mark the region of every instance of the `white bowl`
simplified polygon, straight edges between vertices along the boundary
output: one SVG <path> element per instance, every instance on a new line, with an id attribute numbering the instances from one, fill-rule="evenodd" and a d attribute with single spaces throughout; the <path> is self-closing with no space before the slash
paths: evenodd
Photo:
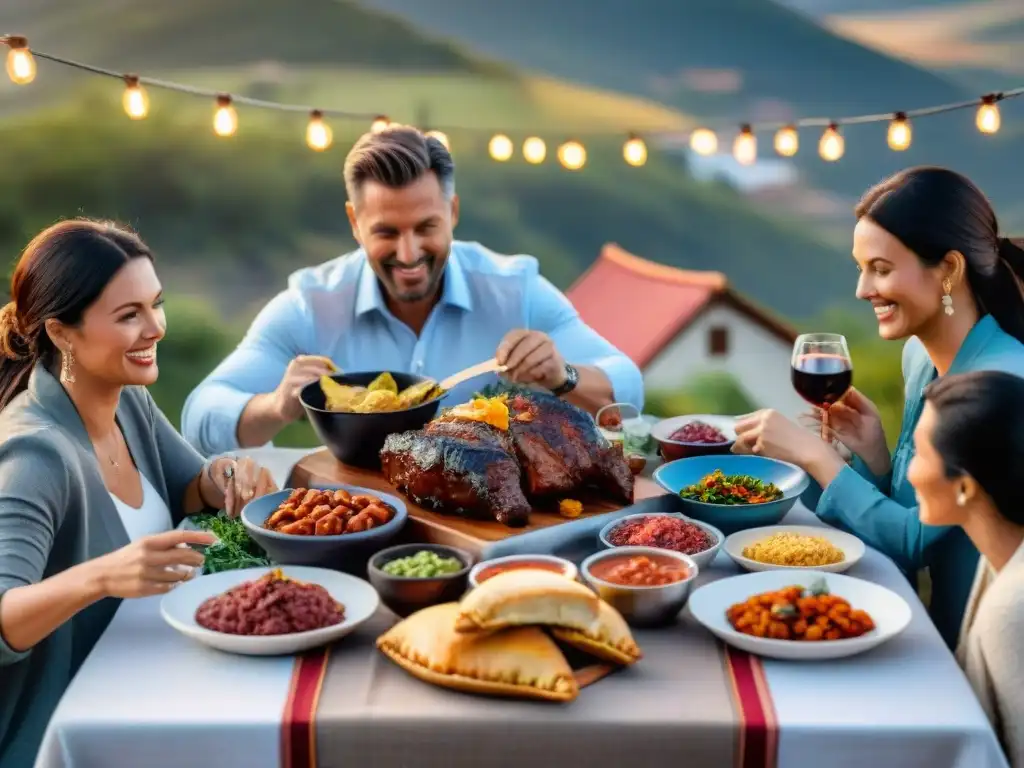
<path id="1" fill-rule="evenodd" d="M 642 518 L 664 516 L 679 518 L 700 528 L 711 535 L 715 542 L 712 547 L 699 553 L 689 555 L 700 569 L 708 567 L 713 561 L 722 547 L 726 536 L 719 529 L 707 523 L 687 517 L 679 513 L 671 512 L 647 512 L 628 515 L 615 519 L 604 526 L 599 533 L 599 540 L 603 546 L 609 549 L 616 549 L 621 548 L 612 543 L 608 537 L 615 528 L 627 521 Z M 655 548 L 663 552 L 674 552 L 674 550 Z M 621 545 L 625 546 L 637 546 L 635 545 Z"/>
<path id="2" fill-rule="evenodd" d="M 732 560 L 743 569 L 753 572 L 775 570 L 798 571 L 817 571 L 833 573 L 842 573 L 849 569 L 865 555 L 865 545 L 861 540 L 850 534 L 828 527 L 785 525 L 777 525 L 739 531 L 728 536 L 723 545 L 723 549 Z M 780 533 L 792 533 L 823 538 L 842 551 L 845 556 L 844 560 L 838 563 L 816 566 L 792 566 L 764 563 L 744 557 L 742 553 L 744 548 L 758 541 Z"/>
<path id="3" fill-rule="evenodd" d="M 476 563 L 469 573 L 469 582 L 471 587 L 479 586 L 477 579 L 479 573 L 494 566 L 508 563 L 538 561 L 552 564 L 560 567 L 564 575 L 571 580 L 576 580 L 579 574 L 576 565 L 566 559 L 550 555 L 537 554 L 539 555 L 516 554 L 491 559 Z"/>
<path id="4" fill-rule="evenodd" d="M 326 589 L 330 595 L 344 606 L 344 620 L 339 624 L 310 631 L 280 635 L 255 636 L 237 635 L 213 631 L 200 626 L 195 621 L 196 612 L 203 602 L 245 582 L 258 579 L 269 572 L 271 568 L 254 568 L 228 571 L 207 575 L 185 582 L 163 597 L 161 604 L 161 614 L 168 624 L 186 636 L 219 650 L 236 654 L 262 656 L 295 654 L 333 642 L 345 636 L 373 616 L 379 606 L 379 598 L 375 589 L 368 583 L 351 575 L 320 568 L 296 566 L 282 566 L 281 570 L 285 576 L 301 581 L 318 584 Z"/>
<path id="5" fill-rule="evenodd" d="M 787 660 L 822 660 L 849 657 L 868 651 L 892 639 L 905 630 L 911 619 L 911 608 L 904 599 L 891 590 L 867 581 L 843 575 L 814 572 L 795 574 L 787 570 L 774 570 L 743 574 L 718 580 L 695 589 L 689 599 L 689 610 L 696 620 L 724 642 L 740 650 L 766 657 Z M 729 624 L 726 614 L 728 608 L 755 595 L 794 585 L 808 586 L 817 579 L 824 579 L 831 593 L 846 599 L 853 608 L 868 611 L 875 624 L 875 629 L 857 638 L 812 642 L 760 638 L 738 632 Z"/>

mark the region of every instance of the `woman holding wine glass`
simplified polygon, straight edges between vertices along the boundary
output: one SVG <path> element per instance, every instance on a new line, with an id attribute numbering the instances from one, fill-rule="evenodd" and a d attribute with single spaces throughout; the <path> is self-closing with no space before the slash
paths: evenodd
<path id="1" fill-rule="evenodd" d="M 823 489 L 815 511 L 822 520 L 853 533 L 894 560 L 910 579 L 927 566 L 932 578 L 931 617 L 950 648 L 955 647 L 979 556 L 977 550 L 960 528 L 925 525 L 919 518 L 915 493 L 905 476 L 913 451 L 913 433 L 923 408 L 923 389 L 938 376 L 980 370 L 997 370 L 1024 377 L 1024 247 L 1000 236 L 996 216 L 982 192 L 964 176 L 938 167 L 917 167 L 900 172 L 868 191 L 857 205 L 852 254 L 860 272 L 856 296 L 871 303 L 882 338 L 893 340 L 904 339 L 903 366 L 905 400 L 902 429 L 891 457 L 877 407 L 852 385 L 852 364 L 841 374 L 846 342 L 831 337 L 802 337 L 794 351 L 794 383 L 805 398 L 818 406 L 824 439 L 770 409 L 739 418 L 734 451 L 762 454 L 802 466 Z M 831 441 L 837 440 L 855 456 L 849 465 Z M 849 387 L 844 394 L 835 395 L 845 381 Z"/>

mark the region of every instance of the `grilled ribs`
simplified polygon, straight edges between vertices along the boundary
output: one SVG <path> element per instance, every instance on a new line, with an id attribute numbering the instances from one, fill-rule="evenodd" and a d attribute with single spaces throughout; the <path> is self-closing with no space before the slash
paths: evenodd
<path id="1" fill-rule="evenodd" d="M 534 392 L 509 397 L 510 424 L 507 432 L 479 422 L 462 420 L 444 413 L 421 429 L 388 436 L 381 453 L 383 475 L 420 505 L 456 514 L 495 519 L 514 528 L 527 524 L 531 507 L 528 498 L 540 501 L 567 496 L 588 486 L 596 487 L 618 502 L 632 503 L 634 478 L 621 452 L 609 444 L 587 413 L 549 394 Z"/>
<path id="2" fill-rule="evenodd" d="M 390 482 L 422 506 L 475 518 L 495 519 L 511 527 L 522 527 L 528 523 L 531 507 L 522 490 L 520 468 L 507 434 L 480 422 L 435 420 L 422 429 L 389 435 L 380 453 L 383 473 Z"/>

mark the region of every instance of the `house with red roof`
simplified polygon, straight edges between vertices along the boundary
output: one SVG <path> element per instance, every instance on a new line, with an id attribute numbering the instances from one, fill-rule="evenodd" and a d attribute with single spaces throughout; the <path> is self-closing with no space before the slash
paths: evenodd
<path id="1" fill-rule="evenodd" d="M 647 391 L 678 391 L 694 375 L 707 372 L 724 372 L 731 375 L 754 403 L 794 416 L 807 410 L 807 405 L 792 389 L 790 368 L 792 348 L 798 332 L 733 289 L 721 272 L 684 270 L 643 259 L 614 244 L 606 244 L 595 261 L 566 293 L 584 321 L 628 356 L 642 369 Z"/>

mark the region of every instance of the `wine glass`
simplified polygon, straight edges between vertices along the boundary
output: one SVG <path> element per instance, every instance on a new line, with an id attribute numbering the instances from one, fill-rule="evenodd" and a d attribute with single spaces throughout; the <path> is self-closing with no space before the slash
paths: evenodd
<path id="1" fill-rule="evenodd" d="M 828 408 L 843 398 L 852 385 L 853 367 L 845 337 L 839 334 L 821 333 L 801 334 L 794 343 L 791 366 L 793 388 L 806 401 L 822 410 L 821 438 L 828 441 Z"/>

